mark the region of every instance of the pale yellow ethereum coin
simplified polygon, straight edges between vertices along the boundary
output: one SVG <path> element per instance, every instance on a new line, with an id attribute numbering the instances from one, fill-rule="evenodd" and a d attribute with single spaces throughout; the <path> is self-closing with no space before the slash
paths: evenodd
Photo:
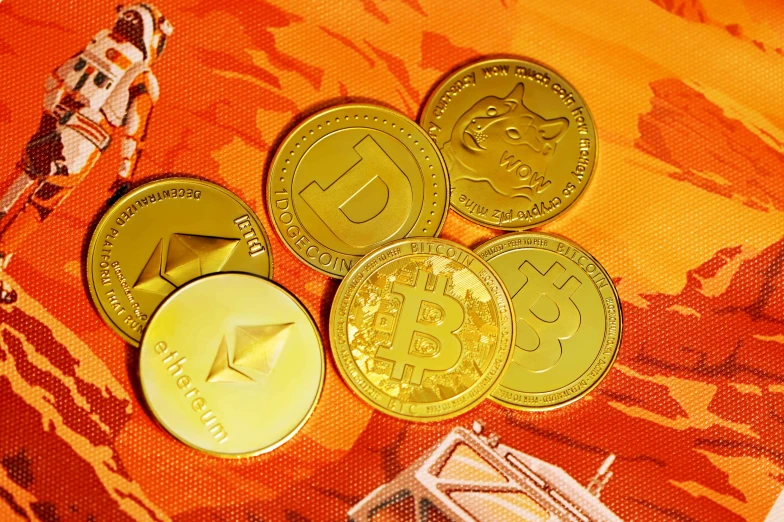
<path id="1" fill-rule="evenodd" d="M 325 372 L 325 358 L 318 331 L 309 313 L 297 299 L 277 284 L 249 274 L 221 273 L 200 278 L 178 289 L 165 300 L 152 317 L 141 343 L 139 372 L 144 396 L 152 413 L 163 427 L 179 440 L 201 451 L 223 457 L 251 456 L 272 450 L 294 436 L 311 415 L 321 393 Z"/>
<path id="2" fill-rule="evenodd" d="M 622 334 L 622 314 L 620 300 L 611 278 L 600 264 L 587 252 L 566 239 L 542 233 L 519 233 L 500 236 L 478 247 L 475 252 L 496 270 L 511 295 L 517 322 L 517 340 L 512 359 L 500 385 L 491 395 L 494 400 L 504 405 L 520 409 L 548 409 L 567 404 L 584 396 L 606 376 L 618 353 Z"/>
<path id="3" fill-rule="evenodd" d="M 534 62 L 512 58 L 500 58 L 476 62 L 459 70 L 445 79 L 434 91 L 421 116 L 422 126 L 436 142 L 444 157 L 452 184 L 451 205 L 459 213 L 476 223 L 500 229 L 521 230 L 538 226 L 552 219 L 571 206 L 584 191 L 593 172 L 597 154 L 596 132 L 590 111 L 578 92 L 563 78 L 551 69 Z"/>
<path id="4" fill-rule="evenodd" d="M 340 278 L 365 254 L 383 244 L 400 238 L 416 236 L 436 236 L 441 230 L 449 205 L 449 183 L 441 154 L 419 126 L 398 112 L 376 106 L 353 104 L 334 107 L 313 115 L 296 127 L 280 145 L 269 172 L 267 198 L 272 221 L 286 246 L 304 262 L 327 275 Z"/>
<path id="5" fill-rule="evenodd" d="M 330 318 L 330 336 L 333 355 L 344 379 L 359 396 L 374 407 L 388 414 L 408 420 L 425 421 L 439 420 L 460 414 L 477 405 L 499 381 L 509 359 L 515 338 L 514 319 L 509 296 L 493 269 L 465 247 L 446 240 L 410 238 L 393 242 L 372 252 L 355 265 L 339 287 L 332 306 Z"/>
<path id="6" fill-rule="evenodd" d="M 87 277 L 92 300 L 104 320 L 128 342 L 137 345 L 152 313 L 164 298 L 176 288 L 197 277 L 215 272 L 239 271 L 266 277 L 272 277 L 272 262 L 267 235 L 261 223 L 251 209 L 233 193 L 213 183 L 187 178 L 168 178 L 145 184 L 125 195 L 106 212 L 93 233 L 87 258 Z"/>

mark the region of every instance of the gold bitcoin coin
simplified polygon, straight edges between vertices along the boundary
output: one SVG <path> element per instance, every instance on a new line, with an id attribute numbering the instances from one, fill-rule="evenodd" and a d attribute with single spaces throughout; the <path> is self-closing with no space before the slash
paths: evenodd
<path id="1" fill-rule="evenodd" d="M 326 362 L 318 331 L 309 313 L 297 299 L 277 284 L 253 275 L 221 272 L 198 279 L 178 289 L 165 300 L 152 317 L 142 339 L 139 370 L 143 393 L 151 411 L 160 424 L 178 440 L 201 451 L 223 457 L 251 456 L 272 450 L 290 439 L 307 421 L 315 407 L 323 386 Z"/>
<path id="2" fill-rule="evenodd" d="M 375 250 L 355 265 L 339 287 L 332 306 L 330 318 L 330 336 L 333 355 L 344 379 L 355 392 L 372 406 L 388 414 L 408 420 L 425 421 L 439 420 L 461 414 L 478 404 L 500 380 L 514 344 L 514 320 L 509 296 L 494 270 L 468 249 L 447 240 L 411 238 L 397 241 Z"/>
<path id="3" fill-rule="evenodd" d="M 593 118 L 584 101 L 574 88 L 554 71 L 534 62 L 508 58 L 481 61 L 460 69 L 438 86 L 429 99 L 422 114 L 421 124 L 442 151 L 448 169 L 452 187 L 451 206 L 468 219 L 485 226 L 508 230 L 522 230 L 538 226 L 552 219 L 574 203 L 584 191 L 593 171 L 597 153 L 597 142 Z"/>
<path id="4" fill-rule="evenodd" d="M 622 314 L 620 300 L 611 278 L 600 264 L 589 254 L 575 244 L 560 237 L 539 233 L 519 233 L 500 236 L 478 247 L 475 252 L 496 270 L 511 295 L 517 323 L 516 347 L 500 386 L 494 391 L 491 398 L 503 405 L 519 409 L 550 409 L 570 403 L 584 396 L 606 376 L 618 353 L 622 334 Z"/>
<path id="5" fill-rule="evenodd" d="M 215 272 L 244 272 L 266 277 L 272 277 L 272 262 L 266 232 L 255 214 L 243 201 L 227 190 L 209 182 L 185 178 L 169 178 L 150 182 L 125 195 L 106 212 L 93 233 L 87 258 L 88 286 L 95 306 L 107 324 L 131 344 L 137 345 L 152 313 L 164 298 L 176 288 L 199 276 Z"/>
<path id="6" fill-rule="evenodd" d="M 313 115 L 293 130 L 278 149 L 269 173 L 267 199 L 272 220 L 285 245 L 305 263 L 327 275 L 339 278 L 344 277 L 354 263 L 375 247 L 400 238 L 416 236 L 436 236 L 441 230 L 449 205 L 449 182 L 441 155 L 432 142 L 415 122 L 391 110 L 370 105 L 353 104 L 334 107 Z"/>

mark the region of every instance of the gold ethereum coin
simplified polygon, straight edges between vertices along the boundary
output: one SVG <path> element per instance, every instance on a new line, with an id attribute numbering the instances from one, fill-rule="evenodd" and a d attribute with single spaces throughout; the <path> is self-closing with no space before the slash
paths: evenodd
<path id="1" fill-rule="evenodd" d="M 310 417 L 322 390 L 325 372 L 325 358 L 318 331 L 309 313 L 297 299 L 277 284 L 249 274 L 221 273 L 200 278 L 175 291 L 161 305 L 152 317 L 141 342 L 139 370 L 143 393 L 151 412 L 164 428 L 183 443 L 204 452 L 223 457 L 251 456 L 272 450 L 293 437 Z"/>
<path id="2" fill-rule="evenodd" d="M 449 205 L 449 182 L 441 155 L 432 142 L 415 122 L 391 110 L 371 105 L 352 104 L 334 107 L 311 116 L 293 130 L 281 144 L 273 161 L 268 178 L 268 207 L 274 224 L 285 245 L 305 263 L 327 275 L 338 278 L 344 277 L 351 267 L 375 247 L 394 240 L 414 236 L 436 236 L 441 230 Z"/>
<path id="3" fill-rule="evenodd" d="M 584 396 L 606 376 L 618 353 L 622 334 L 622 314 L 620 300 L 611 278 L 600 264 L 582 248 L 563 238 L 541 233 L 518 233 L 502 235 L 478 247 L 475 252 L 496 270 L 511 295 L 517 323 L 516 347 L 500 386 L 494 391 L 491 398 L 500 404 L 519 409 L 543 410 L 565 405 Z"/>
<path id="4" fill-rule="evenodd" d="M 88 286 L 95 306 L 107 324 L 131 344 L 137 344 L 153 312 L 165 297 L 178 287 L 197 277 L 211 273 L 233 271 L 271 277 L 272 267 L 268 238 L 261 223 L 251 209 L 233 193 L 212 183 L 189 178 L 169 178 L 145 184 L 125 195 L 106 212 L 93 233 L 87 258 Z"/>
<path id="5" fill-rule="evenodd" d="M 499 381 L 509 360 L 515 337 L 514 319 L 509 296 L 494 270 L 467 248 L 444 239 L 411 239 L 398 240 L 373 251 L 352 268 L 337 290 L 330 314 L 330 336 L 333 355 L 343 378 L 358 395 L 372 406 L 390 415 L 413 421 L 434 421 L 458 415 L 477 405 Z"/>
<path id="6" fill-rule="evenodd" d="M 459 70 L 444 80 L 431 95 L 422 114 L 421 124 L 443 153 L 452 184 L 451 207 L 468 219 L 485 226 L 508 230 L 522 230 L 538 226 L 554 218 L 574 203 L 584 191 L 593 173 L 597 152 L 597 141 L 593 118 L 580 94 L 560 75 L 541 64 L 512 58 L 479 61 Z"/>

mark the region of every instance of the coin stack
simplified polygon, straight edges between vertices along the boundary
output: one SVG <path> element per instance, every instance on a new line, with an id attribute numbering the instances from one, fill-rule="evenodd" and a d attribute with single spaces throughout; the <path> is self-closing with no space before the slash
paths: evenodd
<path id="1" fill-rule="evenodd" d="M 583 398 L 606 375 L 618 352 L 622 329 L 621 305 L 611 277 L 590 254 L 566 238 L 528 230 L 554 219 L 582 196 L 595 168 L 597 143 L 592 116 L 578 92 L 554 71 L 534 62 L 511 58 L 479 61 L 450 74 L 433 92 L 418 124 L 391 109 L 365 104 L 340 105 L 312 115 L 294 128 L 279 146 L 267 177 L 267 209 L 283 244 L 306 265 L 341 282 L 333 298 L 328 331 L 332 355 L 345 382 L 361 399 L 382 412 L 411 421 L 434 421 L 462 414 L 488 397 L 503 407 L 545 411 Z M 214 184 L 191 178 L 166 178 L 142 186 L 124 196 L 106 213 L 94 232 L 88 256 L 88 279 L 93 301 L 105 321 L 129 343 L 140 345 L 140 382 L 151 413 L 176 439 L 204 452 L 225 457 L 249 456 L 272 450 L 293 436 L 312 414 L 323 387 L 326 363 L 320 335 L 307 309 L 289 292 L 272 281 L 272 262 L 267 235 L 254 212 L 234 194 Z M 450 207 L 466 219 L 487 227 L 510 231 L 474 249 L 438 237 Z"/>

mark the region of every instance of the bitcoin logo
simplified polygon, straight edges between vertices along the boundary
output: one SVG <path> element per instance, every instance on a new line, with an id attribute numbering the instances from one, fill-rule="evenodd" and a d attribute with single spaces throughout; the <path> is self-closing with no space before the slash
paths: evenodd
<path id="1" fill-rule="evenodd" d="M 428 273 L 417 269 L 415 286 L 405 284 L 395 281 L 392 286 L 392 292 L 399 295 L 403 298 L 391 347 L 380 347 L 375 357 L 393 362 L 391 378 L 398 380 L 403 380 L 404 371 L 407 366 L 412 368 L 410 383 L 421 385 L 425 370 L 439 372 L 448 370 L 458 363 L 462 350 L 461 342 L 454 333 L 464 322 L 464 311 L 460 302 L 445 293 L 450 278 L 438 275 L 433 290 L 427 290 Z"/>
<path id="2" fill-rule="evenodd" d="M 518 269 L 528 280 L 513 297 L 513 304 L 518 317 L 517 347 L 521 349 L 515 351 L 514 360 L 526 369 L 536 372 L 543 372 L 553 367 L 560 360 L 562 353 L 561 340 L 570 338 L 580 328 L 581 318 L 580 311 L 570 297 L 583 284 L 577 279 L 571 276 L 559 287 L 555 284 L 565 271 L 564 267 L 556 261 L 545 274 L 540 273 L 533 265 L 526 261 Z"/>
<path id="3" fill-rule="evenodd" d="M 358 161 L 334 182 L 324 188 L 315 180 L 299 193 L 302 198 L 341 241 L 358 248 L 363 248 L 385 241 L 397 234 L 408 218 L 413 202 L 411 185 L 405 174 L 370 136 L 366 136 L 353 147 L 359 157 Z"/>

